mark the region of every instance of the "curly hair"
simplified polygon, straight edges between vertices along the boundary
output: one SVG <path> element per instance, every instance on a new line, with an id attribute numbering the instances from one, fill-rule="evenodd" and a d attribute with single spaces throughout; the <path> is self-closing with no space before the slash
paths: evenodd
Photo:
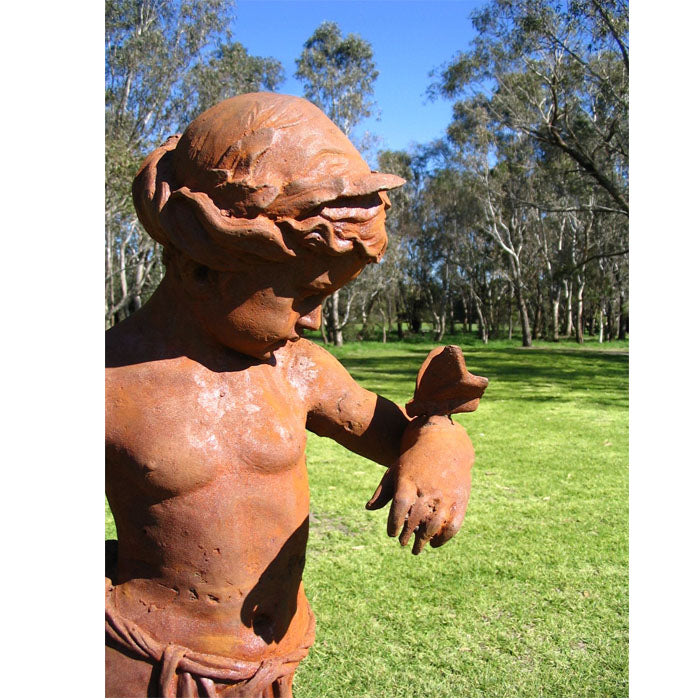
<path id="1" fill-rule="evenodd" d="M 385 191 L 402 185 L 405 180 L 393 175 L 373 172 L 341 131 L 316 107 L 304 99 L 270 93 L 254 93 L 231 98 L 209 109 L 192 122 L 182 135 L 172 136 L 145 159 L 133 183 L 132 191 L 137 215 L 149 234 L 158 242 L 186 253 L 193 259 L 214 269 L 225 270 L 242 254 L 251 254 L 269 260 L 281 261 L 295 256 L 298 245 L 334 256 L 357 250 L 370 261 L 378 262 L 387 246 L 383 210 L 390 205 Z M 353 227 L 342 226 L 343 221 L 355 223 Z"/>

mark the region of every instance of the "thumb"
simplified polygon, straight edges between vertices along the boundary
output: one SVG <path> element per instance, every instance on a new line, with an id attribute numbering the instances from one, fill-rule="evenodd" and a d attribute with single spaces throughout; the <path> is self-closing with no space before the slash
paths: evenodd
<path id="1" fill-rule="evenodd" d="M 389 468 L 385 473 L 372 497 L 365 506 L 367 510 L 376 510 L 381 508 L 387 504 L 393 498 L 394 492 L 394 472 L 393 468 Z"/>

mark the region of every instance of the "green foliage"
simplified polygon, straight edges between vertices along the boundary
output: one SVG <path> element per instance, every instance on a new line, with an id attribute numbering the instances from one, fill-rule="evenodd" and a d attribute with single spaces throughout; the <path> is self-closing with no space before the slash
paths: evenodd
<path id="1" fill-rule="evenodd" d="M 371 115 L 374 104 L 370 98 L 374 91 L 374 83 L 378 75 L 373 59 L 372 45 L 356 34 L 349 34 L 343 39 L 339 26 L 332 22 L 323 22 L 305 43 L 300 57 L 296 60 L 297 70 L 295 76 L 304 84 L 304 96 L 318 106 L 347 136 L 360 120 Z"/>
<path id="2" fill-rule="evenodd" d="M 189 122 L 205 110 L 223 100 L 236 95 L 259 91 L 262 88 L 273 90 L 284 80 L 284 73 L 280 62 L 276 59 L 251 56 L 240 42 L 218 45 L 213 56 L 205 63 L 201 63 L 194 66 L 186 82 L 186 89 L 190 96 L 187 102 L 189 109 L 185 122 Z"/>
<path id="3" fill-rule="evenodd" d="M 228 0 L 196 0 L 171 2 L 163 0 L 110 0 L 106 5 L 106 134 L 108 138 L 119 135 L 137 151 L 151 147 L 181 126 L 183 106 L 180 100 L 182 81 L 212 43 L 225 37 L 226 26 L 231 17 L 233 3 Z"/>
<path id="4" fill-rule="evenodd" d="M 624 697 L 628 695 L 628 359 L 625 352 L 593 352 L 584 348 L 550 344 L 526 350 L 500 340 L 485 346 L 469 335 L 465 354 L 469 370 L 489 377 L 491 383 L 477 412 L 454 417 L 468 429 L 477 453 L 470 506 L 461 532 L 444 547 L 413 556 L 385 534 L 387 509 L 370 513 L 363 508 L 379 481 L 382 468 L 310 433 L 307 452 L 311 492 L 311 527 L 304 584 L 318 620 L 317 642 L 295 676 L 296 697 Z M 417 370 L 432 344 L 428 337 L 417 343 L 352 343 L 333 351 L 362 385 L 402 404 L 411 397 Z"/>
<path id="5" fill-rule="evenodd" d="M 276 59 L 251 56 L 239 42 L 233 42 L 228 28 L 233 16 L 234 3 L 229 0 L 109 0 L 106 4 L 105 140 L 106 156 L 106 318 L 108 326 L 138 308 L 160 281 L 163 273 L 158 246 L 150 239 L 137 221 L 130 195 L 131 184 L 143 157 L 169 135 L 183 130 L 192 118 L 217 102 L 234 95 L 261 89 L 274 90 L 284 77 L 281 65 Z"/>
<path id="6" fill-rule="evenodd" d="M 497 335 L 505 324 L 511 336 L 514 310 L 517 314 L 523 344 L 528 347 L 534 338 L 575 334 L 582 344 L 586 327 L 597 327 L 601 340 L 625 336 L 627 323 L 628 177 L 628 95 L 627 4 L 610 0 L 491 0 L 471 15 L 477 35 L 471 46 L 442 67 L 430 93 L 454 99 L 453 118 L 444 140 L 416 148 L 409 157 L 411 170 L 418 175 L 406 206 L 400 207 L 400 244 L 409 247 L 407 274 L 416 287 L 402 281 L 412 300 L 404 303 L 415 327 L 432 314 L 437 340 L 444 331 L 446 317 L 477 317 L 484 342 Z"/>
<path id="7" fill-rule="evenodd" d="M 520 135 L 545 151 L 553 149 L 563 154 L 612 206 L 628 213 L 628 10 L 627 3 L 613 0 L 592 0 L 588 2 L 549 0 L 493 0 L 471 16 L 478 35 L 470 49 L 461 53 L 440 70 L 431 93 L 457 99 L 449 135 L 456 143 L 478 140 L 504 144 Z"/>

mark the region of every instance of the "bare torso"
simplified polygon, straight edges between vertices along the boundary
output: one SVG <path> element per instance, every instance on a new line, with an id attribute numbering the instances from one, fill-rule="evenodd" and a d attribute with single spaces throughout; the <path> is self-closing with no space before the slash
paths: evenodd
<path id="1" fill-rule="evenodd" d="M 307 629 L 309 614 L 301 582 L 308 527 L 309 501 L 305 454 L 308 397 L 317 372 L 304 351 L 307 342 L 289 343 L 276 353 L 272 363 L 243 361 L 229 371 L 214 370 L 186 356 L 156 358 L 130 356 L 129 348 L 140 346 L 133 328 L 116 326 L 108 340 L 107 401 L 107 494 L 116 522 L 119 540 L 119 565 L 115 579 L 118 611 L 157 639 L 173 641 L 198 651 L 244 660 L 257 660 L 298 647 Z"/>
<path id="2" fill-rule="evenodd" d="M 107 494 L 116 522 L 119 541 L 112 608 L 161 644 L 173 643 L 201 653 L 254 662 L 267 658 L 282 659 L 309 645 L 310 610 L 301 583 L 308 534 L 309 496 L 305 458 L 306 428 L 389 468 L 368 506 L 377 509 L 393 498 L 387 530 L 405 545 L 416 531 L 416 554 L 427 540 L 439 547 L 459 529 L 466 508 L 473 451 L 465 430 L 445 416 L 411 423 L 398 405 L 360 387 L 333 356 L 304 338 L 284 343 L 268 360 L 257 360 L 203 339 L 176 313 L 162 313 L 169 300 L 156 294 L 143 309 L 108 331 L 106 392 Z M 119 683 L 134 670 L 117 667 L 109 676 Z M 112 662 L 123 664 L 123 658 L 112 654 Z M 135 687 L 149 682 L 146 675 Z"/>

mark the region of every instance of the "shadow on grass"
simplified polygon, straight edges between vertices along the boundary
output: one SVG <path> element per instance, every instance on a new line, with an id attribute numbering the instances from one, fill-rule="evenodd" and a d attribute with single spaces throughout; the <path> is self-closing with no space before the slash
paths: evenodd
<path id="1" fill-rule="evenodd" d="M 567 395 L 588 403 L 620 407 L 627 406 L 627 395 L 629 359 L 627 354 L 610 353 L 572 349 L 530 349 L 525 352 L 519 348 L 488 348 L 465 350 L 466 365 L 472 372 L 489 378 L 492 395 L 495 388 L 506 391 L 509 398 L 536 402 L 568 400 Z M 358 382 L 370 388 L 376 384 L 395 384 L 396 391 L 405 391 L 412 386 L 426 352 L 424 348 L 407 346 L 397 355 L 395 344 L 389 352 L 382 348 L 386 354 L 367 356 L 344 356 L 345 352 L 339 354 L 340 361 Z"/>

